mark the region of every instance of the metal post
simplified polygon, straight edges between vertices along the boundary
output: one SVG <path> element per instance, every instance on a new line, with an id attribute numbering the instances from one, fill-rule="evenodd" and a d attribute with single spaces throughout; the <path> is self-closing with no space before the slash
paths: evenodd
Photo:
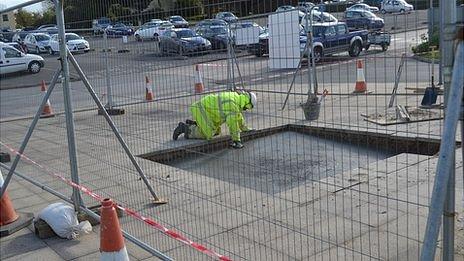
<path id="1" fill-rule="evenodd" d="M 104 108 L 103 104 L 102 104 L 90 83 L 72 54 L 68 51 L 69 60 L 76 70 L 82 81 L 95 102 L 98 108 L 102 113 L 123 148 L 125 152 L 136 169 L 139 175 L 147 187 L 154 199 L 154 204 L 163 204 L 167 203 L 167 201 L 158 197 L 153 189 L 149 183 L 147 178 L 130 150 L 121 134 L 109 115 Z"/>
<path id="2" fill-rule="evenodd" d="M 445 106 L 450 106 L 450 97 L 451 80 L 453 71 L 454 53 L 454 42 L 456 34 L 456 5 L 455 1 L 442 0 L 440 9 L 443 22 L 442 41 L 443 45 L 441 46 L 442 52 L 441 58 L 443 66 L 443 80 L 445 95 Z M 452 167 L 450 165 L 448 185 L 443 214 L 443 250 L 442 261 L 450 261 L 454 260 L 454 238 L 455 216 L 455 150 L 452 150 Z M 457 74 L 462 77 L 463 74 Z M 462 99 L 462 94 L 459 98 Z M 457 62 L 462 61 L 458 59 Z M 458 73 L 456 70 L 454 73 Z M 462 88 L 462 83 L 460 87 Z"/>
<path id="3" fill-rule="evenodd" d="M 65 34 L 65 26 L 63 6 L 63 0 L 55 0 L 55 10 L 58 30 L 60 53 L 60 59 L 62 70 L 62 77 L 63 93 L 66 123 L 69 156 L 70 162 L 71 178 L 74 183 L 79 184 L 77 152 L 75 138 L 74 124 L 72 104 L 70 85 L 70 76 L 69 69 L 67 48 Z M 79 211 L 82 203 L 80 192 L 77 188 L 73 188 L 73 195 L 72 195 L 75 211 Z"/>
<path id="4" fill-rule="evenodd" d="M 227 50 L 228 57 L 227 60 L 227 86 L 229 90 L 235 90 L 234 71 L 234 67 L 232 59 L 232 45 L 231 47 L 232 39 L 232 31 L 230 23 L 228 26 L 228 31 Z"/>
<path id="5" fill-rule="evenodd" d="M 454 245 L 452 245 L 454 237 L 454 206 L 450 204 L 455 202 L 450 197 L 454 196 L 454 188 L 448 187 L 454 185 L 454 181 L 449 181 L 454 177 L 455 165 L 455 140 L 456 130 L 461 111 L 464 80 L 462 76 L 464 73 L 464 65 L 458 61 L 454 65 L 452 84 L 450 88 L 447 88 L 447 102 L 444 125 L 438 160 L 437 167 L 429 212 L 420 261 L 431 261 L 435 259 L 435 255 L 441 222 L 440 218 L 443 214 L 443 241 L 443 260 L 453 260 Z M 464 42 L 462 39 L 457 48 L 456 60 L 460 61 L 464 60 Z M 450 194 L 449 190 L 453 191 Z"/>
<path id="6" fill-rule="evenodd" d="M 104 30 L 103 39 L 104 37 L 105 59 L 105 67 L 107 91 L 107 104 L 105 105 L 106 109 L 110 109 L 109 110 L 113 109 L 112 92 L 111 83 L 109 66 L 108 47 L 108 37 L 106 30 Z"/>
<path id="7" fill-rule="evenodd" d="M 2 197 L 7 188 L 13 174 L 20 160 L 20 156 L 24 151 L 33 132 L 36 126 L 45 105 L 51 94 L 52 93 L 61 72 L 61 69 L 58 69 L 55 73 L 48 89 L 44 96 L 40 105 L 25 136 L 16 156 L 11 166 L 11 170 L 8 173 L 4 181 L 3 185 L 0 189 L 0 198 Z"/>
<path id="8" fill-rule="evenodd" d="M 313 92 L 312 87 L 312 80 L 313 82 L 311 69 L 312 65 L 311 58 L 313 50 L 312 38 L 312 34 L 310 26 L 310 22 L 312 15 L 312 7 L 310 11 L 310 12 L 306 11 L 305 28 L 307 38 L 307 42 L 306 44 L 308 45 L 307 52 L 307 56 L 308 76 L 308 101 L 309 99 L 309 95 L 310 97 Z"/>

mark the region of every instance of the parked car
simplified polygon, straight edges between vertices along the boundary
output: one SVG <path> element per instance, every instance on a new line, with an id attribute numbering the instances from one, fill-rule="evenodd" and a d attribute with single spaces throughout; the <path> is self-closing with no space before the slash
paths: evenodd
<path id="1" fill-rule="evenodd" d="M 277 8 L 275 12 L 277 13 L 278 12 L 283 12 L 295 10 L 298 10 L 298 9 L 292 6 L 288 5 L 283 5 L 285 6 L 281 6 Z M 298 12 L 299 19 L 300 23 L 305 15 L 305 13 L 299 10 Z"/>
<path id="2" fill-rule="evenodd" d="M 350 10 L 345 12 L 344 19 L 349 29 L 359 29 L 376 30 L 380 30 L 385 27 L 384 19 L 380 18 L 371 12 L 362 10 Z"/>
<path id="3" fill-rule="evenodd" d="M 65 35 L 66 39 L 66 43 L 68 48 L 71 52 L 82 52 L 80 51 L 86 52 L 90 51 L 90 46 L 88 42 L 82 37 L 74 33 L 66 33 Z M 52 35 L 49 44 L 49 54 L 54 55 L 55 53 L 59 53 L 60 50 L 59 45 L 59 38 L 58 34 L 54 34 L 56 35 Z"/>
<path id="4" fill-rule="evenodd" d="M 329 13 L 325 12 L 322 12 L 317 10 L 313 10 L 311 14 L 312 16 L 312 22 L 315 23 L 319 23 L 330 22 L 334 23 L 338 22 L 338 19 Z M 300 22 L 302 26 L 305 26 L 306 24 L 306 15 L 304 15 Z"/>
<path id="5" fill-rule="evenodd" d="M 229 34 L 228 27 L 226 26 L 221 26 L 214 25 L 210 26 L 204 26 L 196 29 L 196 32 L 201 36 L 205 38 L 209 41 L 211 42 L 212 48 L 213 49 L 221 49 L 219 50 L 227 49 L 227 46 Z"/>
<path id="6" fill-rule="evenodd" d="M 355 4 L 346 9 L 347 11 L 364 10 L 364 11 L 377 12 L 379 11 L 379 8 L 374 6 L 370 6 L 366 4 L 362 3 L 357 3 L 359 4 Z"/>
<path id="7" fill-rule="evenodd" d="M 31 73 L 38 73 L 44 65 L 44 59 L 38 55 L 26 54 L 20 51 L 13 47 L 3 43 L 0 43 L 0 74 L 4 74 L 17 72 L 24 71 L 28 71 Z"/>
<path id="8" fill-rule="evenodd" d="M 100 17 L 102 18 L 93 20 L 92 25 L 92 29 L 93 27 L 94 34 L 103 34 L 105 29 L 112 24 L 110 19 L 105 17 Z"/>
<path id="9" fill-rule="evenodd" d="M 26 28 L 16 30 L 15 34 L 13 35 L 12 40 L 13 41 L 21 43 L 23 43 L 24 39 L 28 34 L 33 32 L 35 31 L 35 27 L 24 27 Z"/>
<path id="10" fill-rule="evenodd" d="M 187 28 L 189 27 L 189 23 L 181 16 L 170 16 L 167 20 L 173 24 L 175 28 Z"/>
<path id="11" fill-rule="evenodd" d="M 247 21 L 242 21 L 244 22 L 239 22 L 232 25 L 231 24 L 231 29 L 235 29 L 246 28 L 254 27 L 259 28 L 260 32 L 260 35 L 264 30 L 264 28 L 256 23 L 255 22 Z"/>
<path id="12" fill-rule="evenodd" d="M 134 33 L 133 29 L 129 26 L 128 26 L 123 23 L 116 23 L 113 25 L 111 25 L 106 28 L 106 34 L 110 36 L 128 36 L 133 34 Z"/>
<path id="13" fill-rule="evenodd" d="M 192 54 L 211 50 L 212 48 L 211 42 L 197 34 L 190 29 L 180 28 L 176 28 L 164 31 L 160 38 L 160 42 L 159 46 L 161 53 L 176 53 L 180 55 L 187 54 Z"/>
<path id="14" fill-rule="evenodd" d="M 161 34 L 166 31 L 174 28 L 173 24 L 167 21 L 161 21 L 157 22 L 150 22 L 145 24 L 134 33 L 135 37 L 137 41 L 141 41 L 143 39 L 152 39 L 156 41 L 158 41 Z"/>
<path id="15" fill-rule="evenodd" d="M 313 6 L 313 10 L 317 10 L 317 7 L 314 7 L 314 6 L 316 5 L 310 2 L 299 2 L 297 8 L 301 11 L 305 13 L 310 11 L 310 10 Z"/>
<path id="16" fill-rule="evenodd" d="M 232 23 L 238 21 L 238 18 L 231 12 L 219 12 L 221 13 L 217 13 L 215 17 L 217 19 L 221 19 L 227 22 L 228 23 Z"/>
<path id="17" fill-rule="evenodd" d="M 52 24 L 45 24 L 47 25 L 42 25 L 36 28 L 35 32 L 40 32 L 50 34 L 54 34 L 58 33 L 58 29 L 56 25 Z"/>
<path id="18" fill-rule="evenodd" d="M 206 19 L 201 21 L 196 25 L 196 29 L 204 27 L 217 26 L 223 26 L 227 27 L 228 25 L 229 24 L 225 21 L 221 19 Z"/>
<path id="19" fill-rule="evenodd" d="M 365 48 L 368 44 L 368 31 L 364 30 L 349 32 L 345 23 L 341 22 L 337 22 L 335 23 L 320 23 L 313 25 L 313 53 L 315 62 L 319 62 L 324 56 L 348 51 L 349 55 L 353 57 L 359 56 L 363 48 Z M 265 36 L 261 37 L 260 35 L 260 43 L 257 45 L 251 46 L 249 50 L 253 53 L 258 56 L 269 53 L 269 40 L 268 42 L 269 35 Z M 307 41 L 307 37 L 304 30 L 300 30 L 300 50 L 302 53 Z"/>
<path id="20" fill-rule="evenodd" d="M 49 43 L 50 39 L 50 35 L 43 33 L 29 33 L 24 39 L 24 43 L 26 50 L 28 53 L 33 52 L 37 54 L 43 53 L 48 51 Z"/>
<path id="21" fill-rule="evenodd" d="M 386 0 L 382 2 L 381 7 L 380 9 L 383 14 L 388 13 L 394 13 L 398 12 L 403 13 L 407 12 L 409 13 L 414 10 L 414 9 L 413 5 L 407 3 L 406 1 L 402 0 Z"/>

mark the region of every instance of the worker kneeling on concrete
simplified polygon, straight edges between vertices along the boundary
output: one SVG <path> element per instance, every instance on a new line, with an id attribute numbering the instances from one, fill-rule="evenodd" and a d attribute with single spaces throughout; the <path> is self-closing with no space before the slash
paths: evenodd
<path id="1" fill-rule="evenodd" d="M 243 131 L 250 131 L 245 122 L 241 111 L 250 110 L 256 106 L 257 100 L 255 93 L 251 92 L 225 92 L 217 94 L 211 94 L 204 97 L 199 101 L 192 104 L 190 110 L 194 120 L 187 120 L 186 123 L 180 122 L 174 131 L 172 139 L 177 140 L 182 133 L 186 139 L 203 139 L 210 140 L 215 136 L 221 134 L 221 124 L 226 123 L 233 141 L 231 145 L 234 148 L 242 148 L 243 144 L 241 143 L 240 134 Z"/>

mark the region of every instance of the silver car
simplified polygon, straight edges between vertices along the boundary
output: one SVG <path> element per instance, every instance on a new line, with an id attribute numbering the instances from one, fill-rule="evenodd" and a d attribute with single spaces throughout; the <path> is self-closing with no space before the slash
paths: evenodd
<path id="1" fill-rule="evenodd" d="M 49 47 L 50 35 L 42 33 L 29 33 L 24 39 L 24 44 L 27 52 L 30 53 L 32 52 L 38 54 L 42 53 L 47 52 Z"/>

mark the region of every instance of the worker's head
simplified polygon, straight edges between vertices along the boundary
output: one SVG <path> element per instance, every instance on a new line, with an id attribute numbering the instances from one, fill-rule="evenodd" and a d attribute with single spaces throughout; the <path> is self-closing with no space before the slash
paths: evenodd
<path id="1" fill-rule="evenodd" d="M 243 94 L 247 95 L 248 101 L 249 102 L 245 105 L 244 110 L 250 110 L 254 108 L 257 104 L 257 97 L 255 93 L 253 92 L 246 92 Z"/>

